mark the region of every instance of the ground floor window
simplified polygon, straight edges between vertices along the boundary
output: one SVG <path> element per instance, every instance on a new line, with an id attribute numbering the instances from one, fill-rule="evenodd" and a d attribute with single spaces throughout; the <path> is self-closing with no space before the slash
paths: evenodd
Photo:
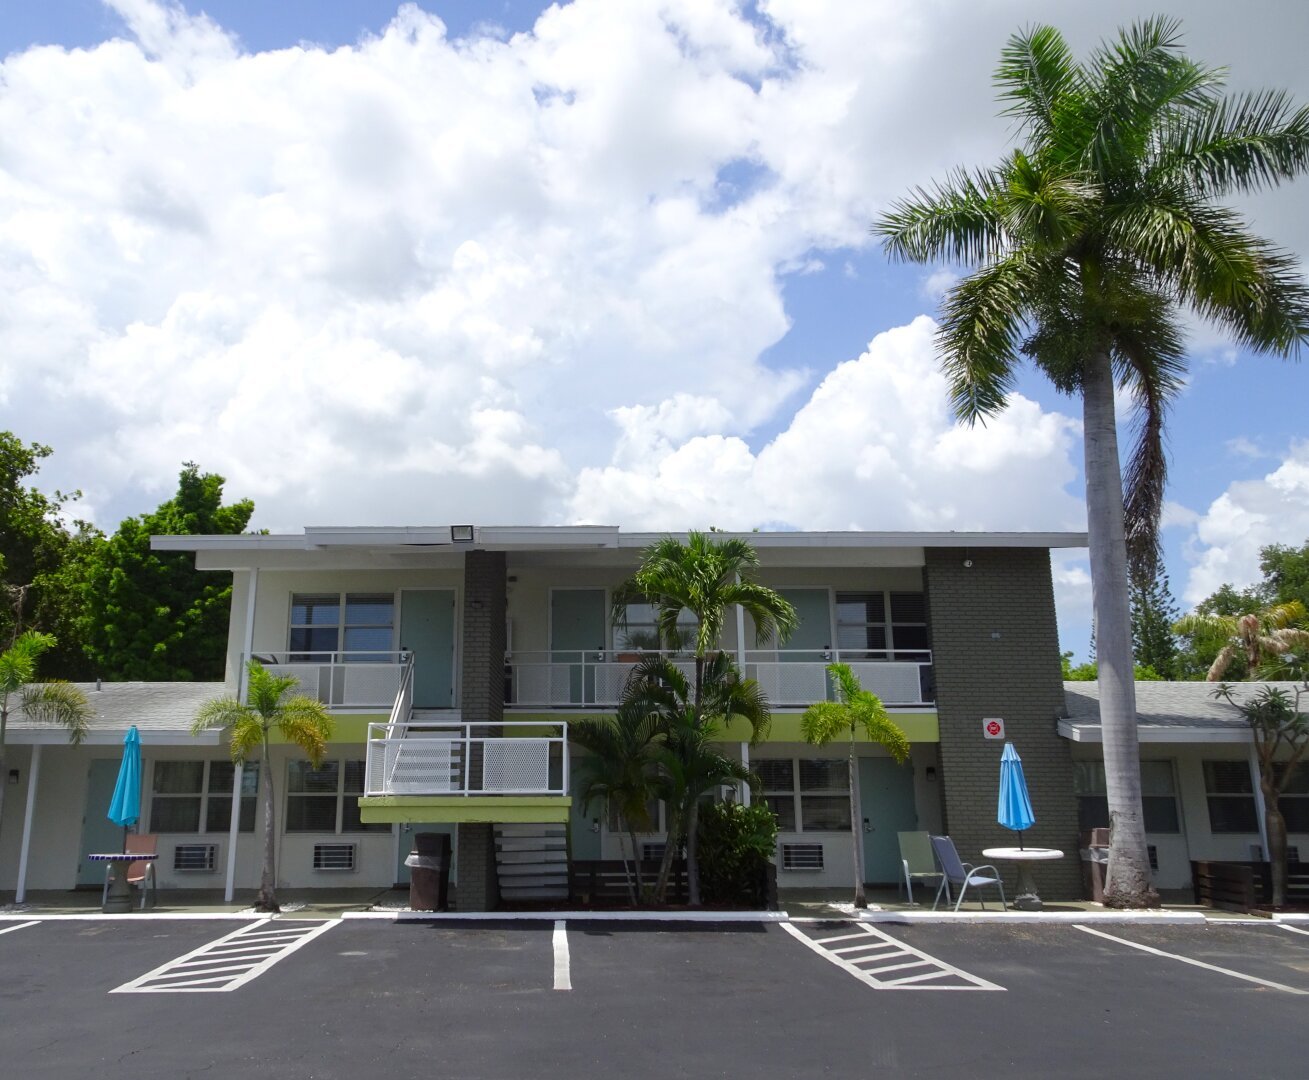
<path id="1" fill-rule="evenodd" d="M 1259 832 L 1253 780 L 1249 763 L 1242 760 L 1210 760 L 1202 762 L 1211 832 L 1218 833 L 1254 834 Z"/>
<path id="2" fill-rule="evenodd" d="M 1153 834 L 1178 834 L 1181 830 L 1173 766 L 1170 760 L 1143 760 L 1140 764 L 1145 832 Z M 1074 786 L 1078 802 L 1080 829 L 1106 828 L 1110 825 L 1106 791 L 1103 761 L 1080 761 L 1075 763 Z"/>
<path id="3" fill-rule="evenodd" d="M 235 765 L 229 760 L 211 761 L 157 761 L 153 763 L 150 816 L 150 828 L 157 833 L 229 833 Z M 259 762 L 248 762 L 243 769 L 239 828 L 243 833 L 254 830 Z"/>
<path id="4" fill-rule="evenodd" d="M 328 760 L 316 769 L 307 761 L 293 761 L 288 764 L 286 808 L 286 831 L 324 833 L 357 832 L 390 832 L 391 826 L 387 823 L 365 823 L 360 820 L 359 798 L 364 792 L 365 761 L 361 760 Z"/>
<path id="5" fill-rule="evenodd" d="M 657 834 L 665 831 L 665 824 L 663 820 L 664 803 L 659 800 L 651 800 L 645 807 L 646 818 L 645 822 L 637 824 L 635 831 L 640 834 Z M 628 830 L 627 823 L 621 816 L 616 802 L 608 799 L 606 826 L 608 833 L 612 835 L 626 835 Z"/>
<path id="6" fill-rule="evenodd" d="M 763 799 L 777 817 L 779 832 L 821 832 L 850 830 L 850 777 L 847 759 L 802 759 L 756 759 L 751 766 L 763 781 Z"/>

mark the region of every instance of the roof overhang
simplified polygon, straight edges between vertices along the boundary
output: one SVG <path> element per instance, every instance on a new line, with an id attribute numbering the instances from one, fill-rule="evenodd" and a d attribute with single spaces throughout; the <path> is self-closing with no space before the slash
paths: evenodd
<path id="1" fill-rule="evenodd" d="M 211 746 L 220 744 L 220 732 L 208 731 L 193 735 L 189 729 L 165 729 L 143 728 L 137 727 L 142 746 Z M 43 745 L 71 746 L 66 728 L 36 728 L 10 727 L 5 741 L 10 745 Z M 121 748 L 128 729 L 124 728 L 104 728 L 90 731 L 79 745 L 83 747 L 113 746 Z"/>
<path id="2" fill-rule="evenodd" d="M 1249 744 L 1253 736 L 1248 728 L 1232 725 L 1211 726 L 1165 725 L 1138 723 L 1138 742 L 1145 744 Z M 1103 743 L 1103 738 L 1100 723 L 1063 719 L 1058 721 L 1058 731 L 1061 736 L 1077 743 Z"/>

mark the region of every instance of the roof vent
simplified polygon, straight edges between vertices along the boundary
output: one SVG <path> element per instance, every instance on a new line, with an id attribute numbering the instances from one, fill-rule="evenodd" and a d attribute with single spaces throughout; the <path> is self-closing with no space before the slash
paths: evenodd
<path id="1" fill-rule="evenodd" d="M 451 541 L 457 543 L 472 543 L 474 539 L 474 525 L 452 525 L 450 528 Z"/>

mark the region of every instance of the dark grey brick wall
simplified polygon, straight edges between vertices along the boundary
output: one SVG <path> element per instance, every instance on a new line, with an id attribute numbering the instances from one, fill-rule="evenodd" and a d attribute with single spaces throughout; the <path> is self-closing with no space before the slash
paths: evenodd
<path id="1" fill-rule="evenodd" d="M 982 718 L 1003 717 L 1008 738 L 1021 755 L 1037 824 L 1023 835 L 1025 844 L 1058 848 L 1067 854 L 1063 860 L 1034 864 L 1034 876 L 1044 899 L 1072 899 L 1081 896 L 1081 873 L 1077 842 L 1077 810 L 1069 742 L 1058 735 L 1056 721 L 1065 712 L 1049 552 L 1044 549 L 928 549 L 925 572 L 936 686 L 946 827 L 965 862 L 981 863 L 983 847 L 1016 845 L 1017 835 L 996 824 L 1001 741 L 983 739 Z M 1009 896 L 1017 874 L 1011 864 L 1001 867 Z"/>
<path id="2" fill-rule="evenodd" d="M 498 907 L 498 878 L 495 860 L 494 827 L 487 823 L 462 823 L 458 826 L 456 863 L 458 870 L 458 880 L 455 892 L 455 908 L 460 911 L 492 911 Z"/>
<path id="3" fill-rule="evenodd" d="M 462 679 L 461 702 L 462 717 L 465 723 L 497 723 L 503 720 L 504 700 L 504 669 L 506 609 L 506 557 L 504 552 L 470 550 L 465 556 L 462 632 Z"/>

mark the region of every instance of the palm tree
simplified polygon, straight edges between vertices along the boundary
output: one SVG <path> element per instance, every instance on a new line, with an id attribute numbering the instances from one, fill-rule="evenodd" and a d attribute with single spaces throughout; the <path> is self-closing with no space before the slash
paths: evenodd
<path id="1" fill-rule="evenodd" d="M 864 689 L 847 663 L 831 663 L 826 668 L 836 687 L 837 700 L 818 702 L 808 707 L 801 718 L 801 731 L 806 743 L 823 747 L 842 735 L 847 736 L 851 827 L 854 859 L 854 907 L 867 907 L 864 884 L 863 844 L 860 829 L 861 820 L 855 742 L 860 731 L 871 741 L 884 747 L 897 762 L 903 763 L 909 755 L 910 745 L 904 731 L 891 720 L 879 698 L 873 692 Z"/>
<path id="2" fill-rule="evenodd" d="M 1059 31 L 1042 25 L 1012 36 L 1002 54 L 995 81 L 1023 143 L 994 167 L 965 171 L 892 206 L 872 227 L 895 260 L 963 262 L 976 268 L 946 295 L 938 338 L 956 415 L 970 424 L 1002 411 L 1022 357 L 1030 358 L 1060 391 L 1082 396 L 1086 491 L 1107 791 L 1112 827 L 1106 902 L 1127 908 L 1154 903 L 1143 827 L 1129 613 L 1129 575 L 1148 581 L 1158 560 L 1158 524 L 1165 484 L 1164 416 L 1183 379 L 1185 354 L 1178 310 L 1183 304 L 1226 329 L 1243 345 L 1262 352 L 1294 353 L 1309 335 L 1309 292 L 1295 258 L 1250 232 L 1239 216 L 1216 201 L 1230 194 L 1258 191 L 1294 177 L 1309 167 L 1309 112 L 1278 91 L 1223 96 L 1224 74 L 1181 55 L 1177 22 L 1160 18 L 1133 24 L 1079 65 Z M 1114 409 L 1115 384 L 1130 391 L 1140 411 L 1139 439 L 1122 484 Z"/>
<path id="3" fill-rule="evenodd" d="M 1183 617 L 1173 627 L 1177 633 L 1196 639 L 1224 642 L 1207 672 L 1206 680 L 1216 682 L 1222 679 L 1238 659 L 1244 660 L 1248 676 L 1252 678 L 1259 667 L 1295 648 L 1304 649 L 1309 646 L 1309 632 L 1295 626 L 1309 618 L 1309 613 L 1299 600 L 1269 605 L 1259 610 L 1239 615 L 1193 613 Z"/>
<path id="4" fill-rule="evenodd" d="M 261 753 L 264 796 L 264 848 L 260 887 L 254 907 L 257 911 L 280 912 L 275 892 L 275 807 L 272 765 L 269 752 L 269 735 L 274 730 L 286 741 L 302 750 L 315 769 L 321 764 L 333 729 L 333 722 L 325 704 L 303 695 L 286 697 L 299 682 L 295 677 L 274 675 L 253 659 L 247 663 L 247 705 L 233 695 L 212 700 L 201 706 L 191 727 L 192 735 L 215 729 L 227 730 L 232 761 L 243 764 L 257 748 Z"/>
<path id="5" fill-rule="evenodd" d="M 34 631 L 26 631 L 15 636 L 10 647 L 0 654 L 0 778 L 6 776 L 4 760 L 11 697 L 17 696 L 19 706 L 29 719 L 67 728 L 70 744 L 80 744 L 87 732 L 94 710 L 83 692 L 70 683 L 59 681 L 35 683 L 38 658 L 57 643 L 52 635 Z M 0 779 L 0 823 L 3 818 L 3 807 L 6 784 Z"/>
<path id="6" fill-rule="evenodd" d="M 657 899 L 663 900 L 675 853 L 686 843 L 688 880 L 691 904 L 700 902 L 697 854 L 698 809 L 701 796 L 724 784 L 739 781 L 752 782 L 750 770 L 710 747 L 733 721 L 740 720 L 749 727 L 751 744 L 765 736 L 770 722 L 769 704 L 756 680 L 742 678 L 732 659 L 721 651 L 709 654 L 697 671 L 699 682 L 695 687 L 678 667 L 662 656 L 646 657 L 633 671 L 624 692 L 624 705 L 657 717 L 663 742 L 658 759 L 668 787 L 665 793 L 667 839 L 656 888 Z"/>
<path id="7" fill-rule="evenodd" d="M 760 645 L 774 637 L 784 641 L 798 624 L 794 607 L 774 591 L 751 580 L 750 575 L 759 565 L 757 552 L 747 541 L 737 538 L 717 539 L 707 533 L 691 531 L 685 543 L 667 536 L 646 549 L 639 570 L 615 592 L 612 617 L 615 625 L 626 628 L 629 606 L 648 603 L 654 605 L 659 639 L 666 643 L 680 643 L 683 634 L 678 619 L 685 610 L 695 618 L 694 643 L 695 672 L 693 701 L 698 710 L 701 701 L 704 665 L 710 654 L 719 648 L 728 610 L 737 605 L 751 616 Z"/>
<path id="8" fill-rule="evenodd" d="M 661 793 L 657 771 L 658 717 L 638 705 L 626 704 L 611 718 L 586 718 L 570 725 L 570 739 L 591 753 L 577 764 L 578 797 L 586 811 L 597 800 L 615 809 L 630 841 L 634 871 L 629 866 L 625 852 L 623 858 L 630 899 L 634 905 L 646 898 L 641 869 L 637 833 L 652 828 L 648 804 Z"/>

